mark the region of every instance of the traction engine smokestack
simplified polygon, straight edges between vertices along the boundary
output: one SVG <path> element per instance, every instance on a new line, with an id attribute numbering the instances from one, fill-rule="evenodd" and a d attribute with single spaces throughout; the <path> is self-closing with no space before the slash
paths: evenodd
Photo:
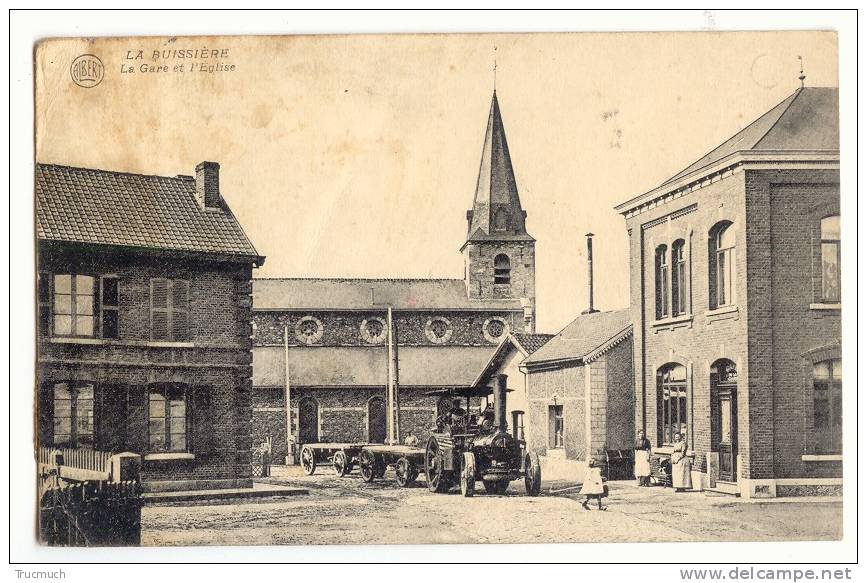
<path id="1" fill-rule="evenodd" d="M 593 233 L 586 233 L 587 257 L 587 268 L 588 274 L 587 278 L 588 284 L 588 308 L 581 313 L 583 314 L 591 314 L 599 311 L 594 307 L 593 272 L 593 264 L 592 243 Z"/>
<path id="2" fill-rule="evenodd" d="M 498 430 L 503 432 L 507 431 L 507 415 L 506 404 L 507 382 L 507 375 L 503 374 L 498 374 L 494 394 L 494 425 Z"/>

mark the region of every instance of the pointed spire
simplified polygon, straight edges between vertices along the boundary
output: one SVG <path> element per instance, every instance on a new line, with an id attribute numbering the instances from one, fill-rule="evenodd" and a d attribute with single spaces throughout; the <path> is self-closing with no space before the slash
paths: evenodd
<path id="1" fill-rule="evenodd" d="M 504 239 L 509 240 L 533 240 L 526 231 L 525 224 L 526 213 L 522 209 L 496 92 L 494 90 L 488 119 L 479 174 L 472 210 L 467 213 L 468 225 L 468 236 L 467 241 Z"/>

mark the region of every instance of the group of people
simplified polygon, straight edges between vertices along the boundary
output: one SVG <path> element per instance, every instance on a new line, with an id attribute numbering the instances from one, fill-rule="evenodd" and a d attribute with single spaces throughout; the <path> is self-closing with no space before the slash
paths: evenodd
<path id="1" fill-rule="evenodd" d="M 674 438 L 670 460 L 663 460 L 663 467 L 665 472 L 670 475 L 671 484 L 677 494 L 692 488 L 691 474 L 692 462 L 683 433 L 677 433 Z M 580 492 L 585 498 L 581 506 L 588 511 L 590 500 L 596 500 L 598 509 L 603 511 L 608 508 L 602 504 L 602 499 L 608 496 L 608 488 L 605 484 L 602 475 L 603 462 L 598 456 L 590 456 L 588 466 Z M 645 435 L 644 431 L 639 431 L 634 446 L 634 473 L 638 487 L 647 487 L 651 485 L 652 470 L 650 462 L 651 444 Z"/>

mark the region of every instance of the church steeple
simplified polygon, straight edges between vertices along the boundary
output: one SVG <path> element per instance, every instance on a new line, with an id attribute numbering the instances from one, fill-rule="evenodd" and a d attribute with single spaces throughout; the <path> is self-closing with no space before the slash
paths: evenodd
<path id="1" fill-rule="evenodd" d="M 494 89 L 487 125 L 480 167 L 472 209 L 467 212 L 468 229 L 466 240 L 462 248 L 465 262 L 465 278 L 468 298 L 483 301 L 520 300 L 524 332 L 533 332 L 535 328 L 535 241 L 527 232 L 525 223 L 526 212 L 522 209 L 496 92 Z"/>
<path id="2" fill-rule="evenodd" d="M 478 179 L 472 209 L 467 214 L 468 225 L 467 242 L 491 240 L 533 240 L 526 231 L 525 222 L 526 214 L 521 205 L 496 91 L 494 89 L 486 130 Z"/>

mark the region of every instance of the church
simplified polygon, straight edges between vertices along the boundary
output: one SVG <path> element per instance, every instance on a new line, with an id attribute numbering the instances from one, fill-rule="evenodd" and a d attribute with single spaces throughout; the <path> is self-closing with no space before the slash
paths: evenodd
<path id="1" fill-rule="evenodd" d="M 388 438 L 388 386 L 394 386 L 400 411 L 394 434 L 401 443 L 410 433 L 423 442 L 428 436 L 438 413 L 452 405 L 447 390 L 471 386 L 502 340 L 512 333 L 535 333 L 535 241 L 526 230 L 526 212 L 522 209 L 497 96 L 494 90 L 487 123 L 479 173 L 471 210 L 467 211 L 467 236 L 460 248 L 465 264 L 463 277 L 446 279 L 280 278 L 253 280 L 253 445 L 270 441 L 274 459 L 295 458 L 301 444 L 319 442 L 385 442 Z"/>

